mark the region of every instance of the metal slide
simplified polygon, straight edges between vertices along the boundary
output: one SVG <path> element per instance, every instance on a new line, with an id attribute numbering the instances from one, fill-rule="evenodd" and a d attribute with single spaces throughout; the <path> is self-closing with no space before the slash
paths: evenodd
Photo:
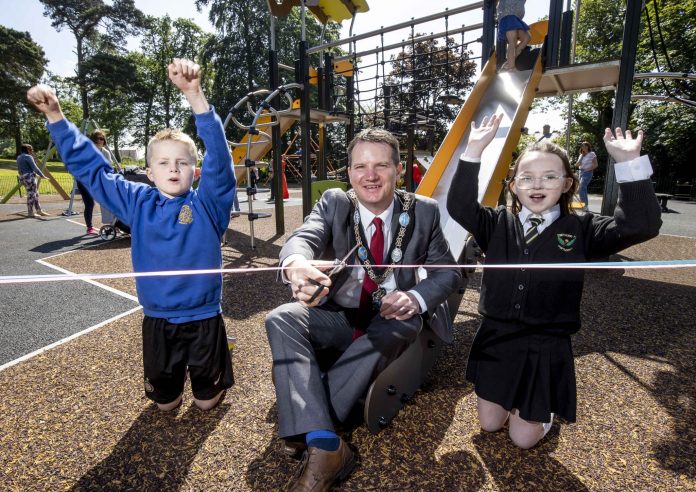
<path id="1" fill-rule="evenodd" d="M 459 113 L 416 192 L 435 199 L 439 202 L 442 227 L 455 259 L 459 259 L 463 253 L 468 233 L 450 217 L 446 207 L 447 197 L 460 155 L 464 151 L 472 121 L 479 125 L 484 116 L 495 113 L 504 115 L 496 137 L 483 153 L 481 169 L 479 175 L 479 200 L 483 205 L 496 206 L 512 159 L 512 153 L 517 144 L 542 75 L 541 48 L 530 51 L 528 63 L 531 69 L 512 72 L 496 73 L 496 57 L 494 53 L 486 64 L 480 77 Z M 532 44 L 541 44 L 546 33 L 547 21 L 541 21 L 531 26 Z M 519 61 L 523 62 L 521 54 Z"/>

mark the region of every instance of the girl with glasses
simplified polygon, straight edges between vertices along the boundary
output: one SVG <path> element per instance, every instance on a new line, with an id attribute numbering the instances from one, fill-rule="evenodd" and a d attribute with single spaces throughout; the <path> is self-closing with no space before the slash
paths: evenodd
<path id="1" fill-rule="evenodd" d="M 648 156 L 639 156 L 644 133 L 640 130 L 636 138 L 617 127 L 615 135 L 607 128 L 603 137 L 607 151 L 616 160 L 615 171 L 620 190 L 614 217 L 586 214 L 577 216 L 569 206 L 578 184 L 565 151 L 548 141 L 537 142 L 521 153 L 514 164 L 508 188 L 512 196 L 511 207 L 486 208 L 478 203 L 478 178 L 482 152 L 495 136 L 502 116 L 484 117 L 480 126 L 472 125 L 468 142 L 452 181 L 447 203 L 450 216 L 471 233 L 486 256 L 486 264 L 516 264 L 515 268 L 484 270 L 479 307 L 482 322 L 471 347 L 465 378 L 474 384 L 481 428 L 490 432 L 499 431 L 509 419 L 509 436 L 518 447 L 526 449 L 535 445 L 546 435 L 556 414 L 569 423 L 576 420 L 576 387 L 571 335 L 580 329 L 580 306 L 584 275 L 581 269 L 545 268 L 526 268 L 524 264 L 585 262 L 601 259 L 658 235 L 661 224 L 660 209 L 649 178 L 652 170 Z"/>

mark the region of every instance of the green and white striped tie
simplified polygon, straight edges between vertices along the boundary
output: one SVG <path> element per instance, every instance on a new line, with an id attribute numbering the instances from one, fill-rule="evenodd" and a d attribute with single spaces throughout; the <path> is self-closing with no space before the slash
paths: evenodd
<path id="1" fill-rule="evenodd" d="M 525 243 L 530 244 L 533 240 L 537 238 L 539 234 L 538 230 L 538 226 L 544 222 L 544 218 L 534 217 L 530 217 L 529 220 L 531 222 L 532 226 L 525 235 Z"/>

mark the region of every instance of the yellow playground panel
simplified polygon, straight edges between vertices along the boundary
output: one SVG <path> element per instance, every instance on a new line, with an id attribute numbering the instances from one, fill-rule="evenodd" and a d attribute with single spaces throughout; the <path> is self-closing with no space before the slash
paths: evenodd
<path id="1" fill-rule="evenodd" d="M 316 5 L 307 7 L 317 19 L 324 24 L 330 21 L 339 23 L 344 20 L 351 19 L 357 13 L 363 13 L 368 11 L 369 7 L 366 0 L 319 0 Z M 278 4 L 278 0 L 269 0 L 268 3 L 272 14 L 279 17 L 286 16 L 292 8 L 301 5 L 301 0 L 285 0 Z"/>

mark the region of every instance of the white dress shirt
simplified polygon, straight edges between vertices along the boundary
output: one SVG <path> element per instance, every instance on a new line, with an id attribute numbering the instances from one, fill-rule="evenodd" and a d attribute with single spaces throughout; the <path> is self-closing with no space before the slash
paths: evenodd
<path id="1" fill-rule="evenodd" d="M 375 217 L 381 218 L 384 237 L 384 254 L 388 253 L 392 239 L 392 232 L 391 228 L 394 208 L 394 201 L 391 205 L 379 215 L 373 214 L 358 201 L 358 210 L 360 214 L 361 226 L 367 242 L 364 246 L 369 249 L 369 245 L 376 228 L 372 222 Z M 334 296 L 333 300 L 338 304 L 346 308 L 359 308 L 363 280 L 365 275 L 365 269 L 352 266 L 349 270 L 350 275 Z M 393 271 L 380 286 L 388 293 L 398 290 Z M 420 307 L 419 314 L 424 312 L 428 309 L 423 298 L 415 291 L 411 290 L 407 292 L 415 297 Z M 295 254 L 287 257 L 281 266 L 285 266 L 301 255 Z M 391 263 L 390 258 L 382 259 L 385 265 Z M 362 265 L 357 256 L 354 265 Z"/>
<path id="2" fill-rule="evenodd" d="M 523 227 L 525 236 L 532 227 L 532 225 L 530 218 L 534 217 L 543 219 L 543 222 L 536 227 L 539 234 L 561 216 L 560 205 L 557 204 L 540 214 L 536 214 L 532 212 L 523 205 L 522 208 L 518 215 L 519 220 Z"/>

